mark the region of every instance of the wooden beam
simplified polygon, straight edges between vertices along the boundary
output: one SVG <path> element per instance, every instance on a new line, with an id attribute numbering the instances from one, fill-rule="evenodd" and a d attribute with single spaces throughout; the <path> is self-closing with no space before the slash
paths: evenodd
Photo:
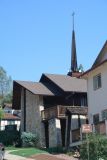
<path id="1" fill-rule="evenodd" d="M 79 116 L 78 114 L 78 128 L 82 127 L 81 126 L 80 114 Z"/>
<path id="2" fill-rule="evenodd" d="M 70 137 L 71 125 L 71 116 L 73 116 L 69 114 L 68 116 L 68 120 L 67 131 L 67 142 L 66 146 L 67 144 L 67 150 L 69 148 L 70 142 Z"/>

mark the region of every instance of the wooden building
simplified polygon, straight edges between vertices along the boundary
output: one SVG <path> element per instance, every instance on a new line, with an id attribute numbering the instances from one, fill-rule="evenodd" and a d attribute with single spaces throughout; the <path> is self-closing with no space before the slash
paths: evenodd
<path id="1" fill-rule="evenodd" d="M 45 147 L 67 146 L 71 146 L 73 142 L 74 141 L 71 141 L 73 133 L 75 136 L 74 130 L 79 129 L 80 129 L 81 125 L 81 124 L 86 123 L 87 105 L 87 87 L 86 80 L 77 78 L 81 73 L 78 71 L 77 60 L 76 50 L 75 35 L 74 29 L 73 28 L 72 37 L 71 62 L 70 72 L 66 75 L 46 74 L 42 74 L 42 75 L 39 82 L 14 81 L 13 84 L 13 103 L 14 109 L 21 109 L 21 132 L 25 131 L 27 132 L 31 132 L 39 135 L 40 139 L 40 146 Z M 76 139 L 76 141 L 80 141 L 82 139 Z M 79 135 L 75 137 L 80 136 L 81 133 L 79 131 Z M 71 116 L 73 120 L 71 121 Z"/>

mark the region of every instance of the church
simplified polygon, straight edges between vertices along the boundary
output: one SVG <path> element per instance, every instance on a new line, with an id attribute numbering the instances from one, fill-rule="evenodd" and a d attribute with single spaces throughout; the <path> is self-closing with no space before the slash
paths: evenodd
<path id="1" fill-rule="evenodd" d="M 31 132 L 39 136 L 39 147 L 45 147 L 49 148 L 54 147 L 71 147 L 80 144 L 82 139 L 81 125 L 87 123 L 87 84 L 86 80 L 78 78 L 82 74 L 78 70 L 77 60 L 75 36 L 74 25 L 73 26 L 72 36 L 71 55 L 71 62 L 70 71 L 66 75 L 54 74 L 42 74 L 40 78 L 39 82 L 24 81 L 20 81 L 14 80 L 13 85 L 13 108 L 19 110 L 17 109 L 21 109 L 21 132 Z"/>

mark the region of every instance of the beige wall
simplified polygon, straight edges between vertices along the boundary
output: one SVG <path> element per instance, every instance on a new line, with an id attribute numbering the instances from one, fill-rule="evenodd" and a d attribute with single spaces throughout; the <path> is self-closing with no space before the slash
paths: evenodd
<path id="1" fill-rule="evenodd" d="M 100 113 L 100 120 L 102 120 L 101 113 L 101 111 L 105 109 L 107 109 L 107 63 L 104 64 L 92 71 L 88 74 L 88 84 L 87 82 L 88 88 L 88 106 L 89 116 L 90 122 L 92 122 L 92 118 L 93 114 L 95 114 Z M 97 75 L 98 74 L 101 73 L 102 87 L 96 90 L 93 90 L 93 76 Z"/>

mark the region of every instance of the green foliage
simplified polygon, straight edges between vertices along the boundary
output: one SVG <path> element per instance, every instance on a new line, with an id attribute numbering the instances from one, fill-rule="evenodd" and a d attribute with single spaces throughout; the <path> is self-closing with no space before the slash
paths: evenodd
<path id="1" fill-rule="evenodd" d="M 34 148 L 30 147 L 32 148 L 17 148 L 17 150 L 15 151 L 10 152 L 10 154 L 17 155 L 25 157 L 29 157 L 36 154 L 48 153 L 45 151 L 40 149 Z M 14 150 L 15 150 L 15 149 L 14 148 Z"/>
<path id="2" fill-rule="evenodd" d="M 0 66 L 0 93 L 2 97 L 7 93 L 9 92 L 11 85 L 12 80 L 10 76 L 9 77 L 3 67 Z"/>
<path id="3" fill-rule="evenodd" d="M 1 120 L 4 116 L 4 112 L 2 108 L 0 106 L 0 122 Z"/>
<path id="4" fill-rule="evenodd" d="M 81 63 L 78 68 L 78 72 L 79 71 L 83 73 L 84 71 L 83 65 Z"/>
<path id="5" fill-rule="evenodd" d="M 101 158 L 105 160 L 107 160 L 107 137 L 103 136 L 104 135 L 91 134 L 89 136 L 88 134 L 89 146 L 89 160 L 99 160 Z M 85 140 L 84 143 L 81 145 L 80 150 L 80 154 L 81 160 L 86 160 L 88 159 L 87 148 L 87 143 Z"/>
<path id="6" fill-rule="evenodd" d="M 4 112 L 2 108 L 0 106 L 0 131 L 1 129 L 1 121 L 4 116 Z"/>
<path id="7" fill-rule="evenodd" d="M 25 147 L 36 147 L 38 144 L 39 140 L 39 136 L 35 134 L 33 134 L 29 132 L 30 133 L 24 132 L 23 132 L 21 136 L 22 141 L 22 145 Z"/>
<path id="8" fill-rule="evenodd" d="M 11 104 L 12 102 L 12 92 L 9 93 L 2 98 L 1 100 L 1 104 L 3 107 L 4 103 L 8 103 Z"/>
<path id="9" fill-rule="evenodd" d="M 1 142 L 5 145 L 7 146 L 12 145 L 17 142 L 17 141 L 20 137 L 20 135 L 18 131 L 9 131 L 3 130 L 5 131 L 0 131 L 0 142 Z"/>
<path id="10" fill-rule="evenodd" d="M 0 66 L 0 105 L 3 105 L 4 102 L 9 102 L 10 104 L 11 100 L 11 98 L 12 96 L 11 97 L 12 93 L 11 95 L 12 89 L 12 79 L 10 75 L 9 77 L 3 67 Z"/>

